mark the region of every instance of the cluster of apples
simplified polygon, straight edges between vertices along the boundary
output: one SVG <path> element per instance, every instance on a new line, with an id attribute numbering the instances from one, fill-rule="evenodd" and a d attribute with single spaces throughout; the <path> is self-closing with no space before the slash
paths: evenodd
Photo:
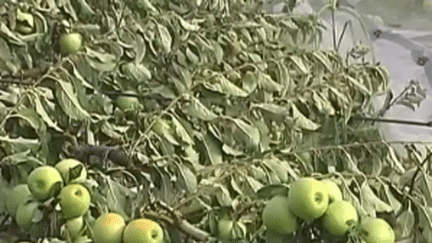
<path id="1" fill-rule="evenodd" d="M 20 184 L 16 186 L 9 192 L 6 201 L 6 208 L 9 214 L 15 217 L 16 222 L 18 226 L 25 230 L 29 229 L 32 225 L 34 215 L 43 203 L 55 197 L 58 199 L 61 209 L 62 214 L 67 221 L 67 225 L 75 226 L 73 230 L 77 231 L 78 225 L 83 225 L 83 221 L 82 216 L 89 210 L 91 198 L 89 190 L 78 182 L 81 180 L 86 180 L 87 174 L 84 165 L 79 161 L 72 159 L 64 159 L 57 163 L 55 167 L 47 165 L 40 166 L 31 171 L 28 176 L 26 184 Z M 77 232 L 70 232 L 75 234 Z"/>
<path id="2" fill-rule="evenodd" d="M 94 243 L 163 243 L 163 230 L 159 224 L 151 220 L 143 218 L 133 220 L 127 224 L 121 215 L 112 212 L 110 213 L 100 215 L 93 226 L 93 237 Z"/>
<path id="3" fill-rule="evenodd" d="M 298 229 L 300 219 L 306 221 L 310 221 L 319 219 L 324 229 L 331 234 L 337 236 L 345 235 L 352 228 L 357 227 L 358 235 L 367 243 L 395 243 L 395 235 L 393 230 L 387 222 L 383 219 L 370 217 L 363 219 L 360 225 L 358 225 L 359 218 L 356 209 L 349 201 L 343 200 L 342 194 L 340 189 L 336 183 L 329 179 L 319 180 L 309 177 L 304 177 L 292 182 L 287 196 L 278 195 L 271 198 L 264 208 L 262 214 L 263 223 L 268 231 L 280 234 L 290 234 L 294 232 Z"/>
<path id="4" fill-rule="evenodd" d="M 87 172 L 82 162 L 74 159 L 63 159 L 54 166 L 44 165 L 36 168 L 30 172 L 26 184 L 19 184 L 7 193 L 6 205 L 6 209 L 10 215 L 14 216 L 18 226 L 27 231 L 32 226 L 35 213 L 41 207 L 44 202 L 56 198 L 59 203 L 62 215 L 66 220 L 65 226 L 68 237 L 72 241 L 77 240 L 85 231 L 83 215 L 84 216 L 90 208 L 91 200 L 91 195 L 88 189 L 80 183 L 87 179 Z M 134 243 L 161 243 L 163 238 L 163 229 L 156 223 L 147 219 L 140 219 L 134 220 L 126 226 L 124 219 L 119 214 L 112 213 L 102 215 L 97 219 L 93 228 L 93 237 L 95 243 L 119 243 L 123 242 Z"/>

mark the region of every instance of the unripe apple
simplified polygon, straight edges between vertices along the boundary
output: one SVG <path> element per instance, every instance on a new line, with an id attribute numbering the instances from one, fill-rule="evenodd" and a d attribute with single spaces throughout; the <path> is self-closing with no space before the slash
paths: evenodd
<path id="1" fill-rule="evenodd" d="M 232 220 L 225 218 L 223 218 L 219 220 L 218 225 L 218 235 L 219 239 L 223 242 L 228 242 L 236 240 L 244 239 L 246 235 L 246 229 L 245 225 L 240 222 L 235 222 Z"/>
<path id="2" fill-rule="evenodd" d="M 341 200 L 343 199 L 341 190 L 340 189 L 338 185 L 333 181 L 329 179 L 324 179 L 322 181 L 326 187 L 329 195 L 329 203 L 339 200 Z"/>
<path id="3" fill-rule="evenodd" d="M 62 54 L 66 54 L 73 53 L 77 51 L 78 51 L 81 46 L 82 42 L 82 35 L 79 33 L 65 33 L 60 36 L 59 44 L 60 46 L 60 50 Z"/>
<path id="4" fill-rule="evenodd" d="M 93 237 L 94 243 L 122 243 L 122 235 L 126 225 L 125 221 L 121 215 L 114 213 L 108 213 L 102 215 L 98 217 L 93 227 Z"/>
<path id="5" fill-rule="evenodd" d="M 115 102 L 118 107 L 123 111 L 125 111 L 133 109 L 135 107 L 139 107 L 140 105 L 139 99 L 137 97 L 133 96 L 118 96 Z M 123 93 L 128 94 L 136 94 L 135 92 L 131 91 L 126 91 Z"/>
<path id="6" fill-rule="evenodd" d="M 284 196 L 277 195 L 272 198 L 266 205 L 262 213 L 262 217 L 263 223 L 269 231 L 272 231 L 281 234 L 290 234 L 298 229 L 298 222 L 297 217 L 290 212 L 288 202 L 288 198 Z"/>
<path id="7" fill-rule="evenodd" d="M 395 235 L 393 230 L 389 224 L 383 219 L 379 218 L 366 218 L 362 223 L 360 228 L 359 235 L 362 238 L 367 242 L 365 243 L 394 243 L 395 241 Z"/>
<path id="8" fill-rule="evenodd" d="M 89 210 L 91 200 L 89 191 L 83 186 L 79 184 L 69 184 L 62 189 L 58 197 L 60 200 L 60 204 L 62 212 L 66 219 L 70 219 L 78 217 L 83 215 Z"/>
<path id="9" fill-rule="evenodd" d="M 82 230 L 84 225 L 84 221 L 82 216 L 79 217 L 67 220 L 66 223 L 66 229 L 69 235 L 72 239 L 75 239 L 81 235 L 81 230 Z"/>
<path id="10" fill-rule="evenodd" d="M 6 198 L 6 208 L 8 212 L 11 216 L 15 216 L 18 206 L 22 203 L 24 203 L 28 201 L 32 196 L 27 184 L 20 184 L 16 186 L 8 193 L 8 194 Z"/>
<path id="11" fill-rule="evenodd" d="M 58 194 L 61 189 L 63 185 L 63 181 L 61 176 L 59 172 L 55 168 L 51 166 L 46 165 L 44 166 L 40 166 L 31 171 L 27 179 L 27 182 L 29 189 L 34 197 L 38 200 L 42 201 L 52 197 Z"/>
<path id="12" fill-rule="evenodd" d="M 15 217 L 16 222 L 19 227 L 25 230 L 28 230 L 31 226 L 33 224 L 32 220 L 37 209 L 40 203 L 33 201 L 30 202 L 23 202 L 18 206 Z"/>
<path id="13" fill-rule="evenodd" d="M 322 219 L 323 226 L 328 232 L 334 235 L 342 236 L 342 235 L 346 234 L 349 228 L 357 224 L 358 220 L 358 215 L 356 210 L 354 206 L 348 201 L 339 200 L 331 203 L 330 204 Z"/>
<path id="14" fill-rule="evenodd" d="M 137 219 L 130 222 L 125 228 L 123 234 L 123 242 L 132 243 L 163 243 L 163 230 L 158 223 L 148 219 L 140 218 L 142 219 Z"/>
<path id="15" fill-rule="evenodd" d="M 75 159 L 63 159 L 55 165 L 55 167 L 60 173 L 65 183 L 66 184 L 67 184 L 72 181 L 78 180 L 82 180 L 86 179 L 87 175 L 87 172 L 85 167 L 84 164 L 79 161 Z M 78 172 L 78 171 L 74 169 L 78 167 L 81 170 L 79 174 L 77 173 L 72 173 L 74 172 Z"/>
<path id="16" fill-rule="evenodd" d="M 291 184 L 288 195 L 288 202 L 290 211 L 296 216 L 305 220 L 313 220 L 322 216 L 325 212 L 328 206 L 329 200 L 328 192 L 326 187 L 323 182 L 322 182 L 310 177 L 304 177 L 297 180 Z"/>

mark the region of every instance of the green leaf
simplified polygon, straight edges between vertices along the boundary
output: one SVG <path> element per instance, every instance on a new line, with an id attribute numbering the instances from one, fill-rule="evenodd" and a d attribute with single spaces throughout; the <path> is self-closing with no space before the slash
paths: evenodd
<path id="1" fill-rule="evenodd" d="M 413 232 L 415 224 L 415 216 L 410 204 L 409 202 L 408 206 L 409 205 L 407 209 L 406 209 L 398 216 L 396 221 L 397 223 L 400 227 L 398 228 L 402 229 L 401 236 L 401 237 L 405 237 L 410 236 Z"/>
<path id="2" fill-rule="evenodd" d="M 181 67 L 183 66 L 177 65 L 178 64 L 174 62 L 173 61 L 172 66 L 176 73 L 178 77 L 179 77 L 183 84 L 185 88 L 187 88 L 191 87 L 192 83 L 191 72 L 186 68 Z"/>
<path id="3" fill-rule="evenodd" d="M 0 136 L 0 141 L 5 143 L 6 144 L 11 147 L 11 152 L 14 153 L 26 151 L 30 149 L 33 152 L 39 150 L 41 144 L 39 139 L 34 139 L 16 138 L 11 138 L 8 136 Z"/>
<path id="4" fill-rule="evenodd" d="M 314 131 L 320 128 L 320 124 L 318 124 L 312 121 L 305 116 L 300 112 L 294 104 L 292 104 L 291 107 L 293 115 L 294 120 L 295 118 L 296 125 L 297 125 L 301 128 L 307 130 Z"/>
<path id="5" fill-rule="evenodd" d="M 263 72 L 258 72 L 258 81 L 259 87 L 260 87 L 266 91 L 271 93 L 276 92 L 280 92 L 283 90 L 283 86 L 274 81 L 270 76 L 270 75 L 262 73 Z"/>
<path id="6" fill-rule="evenodd" d="M 192 64 L 196 64 L 199 63 L 200 59 L 199 61 L 199 56 L 194 53 L 190 48 L 187 48 L 186 51 L 186 55 L 188 59 Z"/>
<path id="7" fill-rule="evenodd" d="M 197 99 L 191 96 L 190 103 L 184 106 L 184 111 L 189 115 L 200 119 L 206 121 L 211 121 L 219 117 L 206 107 Z"/>
<path id="8" fill-rule="evenodd" d="M 417 206 L 419 217 L 419 225 L 423 226 L 422 227 L 422 234 L 424 238 L 425 242 L 432 242 L 432 208 L 430 207 L 417 204 L 416 206 Z"/>
<path id="9" fill-rule="evenodd" d="M 332 64 L 328 57 L 325 54 L 325 52 L 319 51 L 314 51 L 313 53 L 312 51 L 312 56 L 316 58 L 316 60 L 320 62 L 326 69 L 326 71 L 332 73 L 333 71 Z"/>
<path id="10" fill-rule="evenodd" d="M 259 190 L 263 188 L 264 185 L 255 179 L 255 178 L 248 176 L 247 175 L 246 179 L 249 185 L 255 194 L 258 193 Z"/>
<path id="11" fill-rule="evenodd" d="M 178 165 L 178 172 L 177 170 L 178 177 L 180 180 L 180 182 L 186 191 L 191 192 L 195 191 L 197 188 L 197 178 L 196 176 L 188 166 L 176 164 Z"/>
<path id="12" fill-rule="evenodd" d="M 245 137 L 246 137 L 246 141 L 248 145 L 253 145 L 251 146 L 257 147 L 260 141 L 260 135 L 259 130 L 255 127 L 251 125 L 247 124 L 247 123 L 240 119 L 231 119 L 232 122 L 243 132 Z"/>
<path id="13" fill-rule="evenodd" d="M 293 55 L 291 55 L 288 57 L 298 69 L 301 73 L 299 74 L 304 75 L 308 75 L 306 74 L 310 73 L 310 69 L 308 68 L 300 57 Z"/>
<path id="14" fill-rule="evenodd" d="M 216 190 L 216 196 L 217 200 L 222 207 L 225 206 L 231 206 L 232 202 L 232 199 L 229 192 L 227 188 L 221 184 L 218 183 L 214 183 L 213 186 Z"/>
<path id="15" fill-rule="evenodd" d="M 312 93 L 314 104 L 320 112 L 326 115 L 333 115 L 335 114 L 335 110 L 331 103 L 327 98 L 323 97 L 323 94 L 320 92 L 314 92 Z"/>
<path id="16" fill-rule="evenodd" d="M 73 119 L 80 120 L 82 120 L 90 118 L 90 114 L 85 110 L 82 107 L 79 103 L 76 96 L 73 91 L 73 87 L 72 87 L 71 83 L 65 82 L 61 80 L 57 80 L 57 82 L 60 86 L 62 88 L 57 88 L 56 91 L 56 96 L 60 105 L 65 113 Z"/>
<path id="17" fill-rule="evenodd" d="M 211 135 L 207 133 L 206 135 L 197 134 L 197 136 L 202 142 L 204 146 L 205 150 L 206 153 L 210 163 L 214 165 L 223 163 L 222 153 L 222 149 L 217 140 Z"/>
<path id="18" fill-rule="evenodd" d="M 174 131 L 172 128 L 170 123 L 165 119 L 163 119 L 161 118 L 156 121 L 153 126 L 152 129 L 156 134 L 168 140 L 171 144 L 175 145 L 179 145 L 179 143 L 175 137 L 174 136 Z"/>
<path id="19" fill-rule="evenodd" d="M 432 206 L 432 188 L 431 186 L 432 178 L 431 176 L 424 173 L 422 173 L 419 180 L 418 187 L 425 198 L 427 203 L 431 208 Z"/>
<path id="20" fill-rule="evenodd" d="M 125 74 L 132 78 L 135 82 L 140 83 L 146 82 L 152 78 L 152 75 L 150 71 L 147 67 L 142 64 L 133 62 L 132 62 L 122 65 L 122 69 Z"/>
<path id="21" fill-rule="evenodd" d="M 253 92 L 254 92 L 258 85 L 257 78 L 257 77 L 254 72 L 248 71 L 243 75 L 242 82 L 242 89 L 246 91 L 249 95 L 250 94 Z"/>
<path id="22" fill-rule="evenodd" d="M 180 21 L 180 25 L 186 30 L 191 31 L 196 31 L 200 30 L 200 26 L 196 24 L 190 23 L 189 22 L 185 20 L 181 17 L 177 15 L 176 16 L 179 20 Z"/>
<path id="23" fill-rule="evenodd" d="M 208 83 L 208 82 L 204 83 L 204 86 L 209 89 L 213 91 L 228 95 L 243 97 L 245 97 L 249 95 L 245 91 L 238 87 L 223 76 L 219 75 L 213 79 L 212 83 Z"/>
<path id="24" fill-rule="evenodd" d="M 193 145 L 194 144 L 194 140 L 191 137 L 187 131 L 183 126 L 177 119 L 175 116 L 170 114 L 170 115 L 172 122 L 172 126 L 174 129 L 175 135 L 183 142 L 189 145 Z"/>
<path id="25" fill-rule="evenodd" d="M 289 111 L 287 107 L 281 106 L 274 103 L 261 103 L 259 104 L 253 104 L 252 103 L 251 108 L 259 108 L 271 113 L 275 115 L 286 116 L 289 114 Z"/>
<path id="26" fill-rule="evenodd" d="M 105 120 L 106 121 L 103 121 L 100 128 L 102 133 L 103 133 L 109 137 L 114 139 L 121 140 L 129 127 L 124 127 L 122 128 L 115 125 Z"/>
<path id="27" fill-rule="evenodd" d="M 227 144 L 223 144 L 222 148 L 223 152 L 224 152 L 229 155 L 236 156 L 240 156 L 244 155 L 244 152 L 236 149 L 232 147 Z"/>
<path id="28" fill-rule="evenodd" d="M 362 84 L 356 79 L 348 75 L 345 76 L 350 83 L 357 87 L 359 91 L 361 91 L 366 94 L 369 95 L 371 95 L 371 91 L 366 87 Z"/>
<path id="29" fill-rule="evenodd" d="M 216 59 L 216 63 L 219 64 L 222 62 L 224 53 L 222 46 L 217 42 L 213 40 L 210 40 L 210 43 L 211 41 L 213 47 L 214 53 Z"/>
<path id="30" fill-rule="evenodd" d="M 370 187 L 366 181 L 364 181 L 361 186 L 361 191 L 362 199 L 364 207 L 371 215 L 375 215 L 375 212 L 387 212 L 389 213 L 393 211 L 393 208 L 389 205 L 376 196 L 376 195 Z"/>
<path id="31" fill-rule="evenodd" d="M 20 118 L 28 122 L 29 125 L 37 132 L 39 132 L 42 126 L 43 121 L 41 119 L 37 113 L 32 109 L 30 108 L 22 108 L 24 109 L 20 109 L 17 114 L 10 116 Z"/>
<path id="32" fill-rule="evenodd" d="M 153 13 L 154 14 L 158 14 L 159 12 L 151 3 L 149 0 L 138 0 L 136 1 L 135 1 L 137 5 L 140 9 L 148 11 Z"/>
<path id="33" fill-rule="evenodd" d="M 393 194 L 390 189 L 390 187 L 386 184 L 382 184 L 383 193 L 388 201 L 390 206 L 395 210 L 393 211 L 399 211 L 402 207 L 402 203 L 398 200 L 397 199 Z"/>
<path id="34" fill-rule="evenodd" d="M 59 132 L 63 132 L 63 130 L 55 124 L 55 122 L 51 119 L 43 106 L 39 96 L 34 96 L 34 99 L 36 111 L 39 115 L 45 122 L 48 126 L 54 129 Z"/>
<path id="35" fill-rule="evenodd" d="M 108 53 L 103 53 L 95 51 L 89 48 L 85 48 L 87 55 L 85 55 L 85 58 L 88 64 L 94 69 L 98 71 L 112 71 L 117 66 L 116 57 L 115 55 Z"/>
<path id="36" fill-rule="evenodd" d="M 169 53 L 171 51 L 172 39 L 172 38 L 166 26 L 156 23 L 158 34 L 162 44 L 163 50 L 165 53 Z"/>

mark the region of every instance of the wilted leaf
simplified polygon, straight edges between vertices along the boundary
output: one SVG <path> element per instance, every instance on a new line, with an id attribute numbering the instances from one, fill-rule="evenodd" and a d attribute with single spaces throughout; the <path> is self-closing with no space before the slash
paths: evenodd
<path id="1" fill-rule="evenodd" d="M 134 63 L 133 61 L 122 66 L 123 72 L 128 75 L 128 76 L 133 78 L 135 82 L 141 83 L 151 79 L 152 77 L 150 70 L 149 70 L 142 64 Z"/>
<path id="2" fill-rule="evenodd" d="M 214 53 L 216 59 L 216 63 L 219 64 L 221 63 L 223 59 L 223 55 L 224 53 L 223 49 L 219 43 L 215 41 L 211 41 L 213 47 Z"/>
<path id="3" fill-rule="evenodd" d="M 299 127 L 304 129 L 313 131 L 318 129 L 320 126 L 320 125 L 312 121 L 303 115 L 304 114 L 300 112 L 295 105 L 291 105 L 291 108 L 293 113 L 293 117 L 296 123 Z"/>
<path id="4" fill-rule="evenodd" d="M 258 146 L 260 139 L 260 134 L 258 129 L 248 124 L 242 120 L 240 119 L 234 119 L 232 120 L 236 125 L 244 134 L 247 138 L 247 140 L 246 140 L 249 144 L 250 145 L 254 146 Z"/>
<path id="5" fill-rule="evenodd" d="M 375 215 L 375 212 L 392 212 L 393 208 L 389 205 L 376 196 L 376 195 L 370 187 L 366 181 L 362 183 L 361 188 L 362 201 L 365 208 L 371 215 Z"/>
<path id="6" fill-rule="evenodd" d="M 168 30 L 166 26 L 160 24 L 156 24 L 158 31 L 159 37 L 161 41 L 163 49 L 165 53 L 169 53 L 171 51 L 172 39 L 171 35 Z"/>
<path id="7" fill-rule="evenodd" d="M 176 16 L 179 20 L 180 21 L 180 25 L 186 30 L 191 31 L 197 31 L 201 28 L 200 27 L 199 25 L 190 23 L 182 18 L 183 17 L 177 16 Z"/>
<path id="8" fill-rule="evenodd" d="M 90 116 L 87 111 L 83 109 L 81 105 L 79 103 L 76 96 L 73 91 L 73 88 L 71 84 L 63 81 L 61 80 L 57 80 L 58 85 L 59 84 L 61 88 L 57 88 L 56 91 L 56 96 L 64 112 L 74 119 L 79 120 L 83 120 L 89 118 L 90 118 Z"/>
<path id="9" fill-rule="evenodd" d="M 253 72 L 249 71 L 248 71 L 243 75 L 242 82 L 242 89 L 249 93 L 250 94 L 255 91 L 256 87 L 258 86 L 257 77 Z"/>
<path id="10" fill-rule="evenodd" d="M 59 127 L 55 123 L 49 116 L 42 104 L 41 100 L 40 100 L 39 96 L 35 96 L 34 98 L 36 111 L 39 115 L 45 122 L 48 126 L 60 132 L 64 131 Z"/>
<path id="11" fill-rule="evenodd" d="M 190 103 L 186 105 L 185 105 L 184 109 L 188 115 L 199 118 L 200 119 L 206 121 L 210 121 L 215 119 L 219 117 L 218 116 L 208 109 L 197 99 L 193 97 L 191 97 Z"/>
<path id="12" fill-rule="evenodd" d="M 400 227 L 398 228 L 402 229 L 401 236 L 401 237 L 405 237 L 411 235 L 413 230 L 414 230 L 415 220 L 415 216 L 410 206 L 408 206 L 408 208 L 401 213 L 397 218 L 397 223 Z"/>
<path id="13" fill-rule="evenodd" d="M 213 91 L 228 95 L 238 96 L 240 97 L 244 97 L 248 96 L 248 93 L 247 93 L 243 90 L 232 83 L 222 75 L 219 75 L 213 79 L 213 82 L 209 83 L 208 82 L 204 83 L 204 86 L 209 89 Z"/>
<path id="14" fill-rule="evenodd" d="M 258 83 L 260 87 L 266 91 L 271 93 L 274 92 L 281 92 L 283 88 L 283 86 L 277 83 L 267 74 L 265 74 L 261 72 L 259 72 L 258 75 Z"/>
<path id="15" fill-rule="evenodd" d="M 220 146 L 215 138 L 209 134 L 205 134 L 204 136 L 198 136 L 203 143 L 204 146 L 210 163 L 214 165 L 223 163 L 221 146 Z"/>
<path id="16" fill-rule="evenodd" d="M 32 151 L 37 151 L 40 147 L 40 140 L 38 139 L 26 139 L 19 137 L 21 138 L 11 138 L 8 136 L 0 136 L 0 141 L 8 144 L 12 149 L 11 153 L 14 153 L 26 151 L 30 149 Z"/>
<path id="17" fill-rule="evenodd" d="M 183 126 L 177 119 L 175 116 L 171 115 L 172 125 L 173 128 L 176 136 L 183 142 L 189 145 L 193 145 L 194 143 L 193 139 L 191 137 L 184 127 Z"/>

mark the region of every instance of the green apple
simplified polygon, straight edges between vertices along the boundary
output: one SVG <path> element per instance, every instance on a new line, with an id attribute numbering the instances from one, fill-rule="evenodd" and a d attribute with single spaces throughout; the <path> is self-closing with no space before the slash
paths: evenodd
<path id="1" fill-rule="evenodd" d="M 66 54 L 73 53 L 77 51 L 78 51 L 82 44 L 82 35 L 79 33 L 65 33 L 61 35 L 59 40 L 60 50 L 62 54 Z"/>
<path id="2" fill-rule="evenodd" d="M 123 111 L 125 111 L 133 109 L 135 107 L 139 107 L 140 105 L 139 99 L 137 97 L 133 96 L 118 96 L 115 101 L 116 105 Z M 133 91 L 126 91 L 123 93 L 128 94 L 137 94 Z"/>
<path id="3" fill-rule="evenodd" d="M 27 183 L 31 193 L 38 200 L 42 201 L 57 195 L 61 189 L 63 185 L 63 181 L 61 176 L 59 172 L 55 168 L 51 166 L 46 165 L 44 166 L 40 166 L 31 171 L 27 179 Z"/>
<path id="4" fill-rule="evenodd" d="M 79 184 L 69 184 L 62 189 L 58 197 L 60 200 L 60 204 L 62 212 L 66 219 L 70 219 L 78 217 L 83 215 L 89 210 L 91 200 L 89 191 L 83 186 Z"/>
<path id="5" fill-rule="evenodd" d="M 263 223 L 269 231 L 272 231 L 281 234 L 290 234 L 298 229 L 298 222 L 297 217 L 290 212 L 288 202 L 288 198 L 284 196 L 277 195 L 272 198 L 265 206 L 262 213 L 262 217 Z"/>
<path id="6" fill-rule="evenodd" d="M 228 242 L 243 239 L 246 237 L 246 229 L 245 225 L 240 222 L 234 222 L 234 221 L 227 218 L 223 218 L 219 220 L 218 225 L 218 233 L 219 239 L 223 242 Z"/>
<path id="7" fill-rule="evenodd" d="M 31 226 L 33 224 L 32 220 L 37 209 L 39 205 L 39 203 L 34 201 L 30 201 L 28 202 L 23 202 L 18 206 L 15 217 L 16 222 L 19 227 L 25 230 L 28 230 Z"/>
<path id="8" fill-rule="evenodd" d="M 11 216 L 15 216 L 18 206 L 23 202 L 27 202 L 32 196 L 27 184 L 20 184 L 16 186 L 8 193 L 8 194 L 6 198 L 6 207 L 7 211 Z"/>
<path id="9" fill-rule="evenodd" d="M 94 243 L 122 243 L 122 235 L 126 225 L 124 218 L 120 215 L 115 213 L 108 213 L 102 215 L 98 217 L 93 227 L 93 237 Z"/>
<path id="10" fill-rule="evenodd" d="M 79 217 L 67 220 L 66 223 L 66 229 L 69 235 L 72 239 L 75 239 L 80 236 L 84 225 L 84 221 L 82 216 Z"/>
<path id="11" fill-rule="evenodd" d="M 330 233 L 334 235 L 342 236 L 348 231 L 350 227 L 352 227 L 357 224 L 358 220 L 358 215 L 356 210 L 354 206 L 350 202 L 341 200 L 337 200 L 329 204 L 328 208 L 323 217 L 322 222 L 325 229 Z"/>
<path id="12" fill-rule="evenodd" d="M 329 195 L 329 203 L 339 200 L 343 200 L 342 193 L 338 185 L 333 181 L 329 179 L 324 179 L 322 181 L 326 187 Z"/>
<path id="13" fill-rule="evenodd" d="M 308 221 L 313 220 L 322 216 L 325 212 L 328 206 L 329 200 L 328 192 L 326 187 L 323 182 L 322 182 L 310 177 L 303 177 L 291 183 L 290 188 L 288 194 L 288 202 L 289 208 L 292 213 L 298 217 Z"/>
<path id="14" fill-rule="evenodd" d="M 82 180 L 86 179 L 87 175 L 87 172 L 85 167 L 84 164 L 79 161 L 75 159 L 63 159 L 55 165 L 55 167 L 60 173 L 65 183 L 66 184 L 67 184 L 72 181 L 77 180 Z"/>
<path id="15" fill-rule="evenodd" d="M 125 228 L 123 234 L 123 242 L 126 243 L 163 243 L 163 230 L 159 224 L 151 220 L 142 218 L 141 219 L 137 219 L 130 222 Z"/>
<path id="16" fill-rule="evenodd" d="M 395 241 L 395 235 L 393 230 L 389 224 L 383 219 L 379 218 L 366 218 L 362 223 L 360 228 L 359 235 L 362 238 L 367 242 L 365 243 L 394 243 Z"/>

